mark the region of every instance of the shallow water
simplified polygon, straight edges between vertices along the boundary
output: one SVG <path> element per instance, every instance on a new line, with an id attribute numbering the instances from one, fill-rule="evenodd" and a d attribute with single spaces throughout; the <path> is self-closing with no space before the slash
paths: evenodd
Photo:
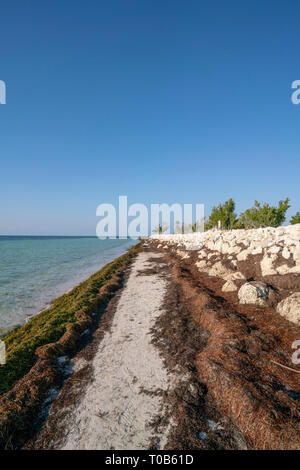
<path id="1" fill-rule="evenodd" d="M 100 240 L 95 237 L 32 237 L 0 236 L 0 329 L 24 322 L 28 316 L 37 313 L 51 304 L 54 299 L 84 280 L 103 266 L 125 252 L 127 248 L 137 242 L 130 240 Z"/>

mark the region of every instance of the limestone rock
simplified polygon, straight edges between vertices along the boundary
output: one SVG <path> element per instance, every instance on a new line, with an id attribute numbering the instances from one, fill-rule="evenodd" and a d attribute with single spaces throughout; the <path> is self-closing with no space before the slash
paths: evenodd
<path id="1" fill-rule="evenodd" d="M 222 291 L 225 292 L 232 292 L 237 290 L 237 287 L 233 281 L 227 280 L 229 281 L 226 281 L 222 288 Z"/>
<path id="2" fill-rule="evenodd" d="M 161 248 L 174 248 L 180 252 L 195 251 L 200 260 L 206 261 L 197 266 L 200 270 L 208 272 L 210 276 L 215 276 L 230 282 L 236 280 L 231 275 L 239 265 L 239 263 L 243 263 L 243 268 L 247 277 L 255 276 L 260 263 L 262 277 L 276 275 L 291 275 L 296 276 L 300 274 L 300 224 L 291 226 L 270 227 L 246 230 L 220 230 L 214 229 L 204 232 L 199 232 L 184 234 L 161 234 L 150 237 L 156 240 Z M 230 260 L 233 269 L 227 267 L 228 263 L 222 259 Z M 247 269 L 247 262 L 254 269 Z M 184 257 L 183 252 L 178 255 Z"/>
<path id="3" fill-rule="evenodd" d="M 299 244 L 296 248 L 293 255 L 294 260 L 296 264 L 296 265 L 300 264 L 300 242 Z"/>
<path id="4" fill-rule="evenodd" d="M 290 273 L 290 272 L 292 268 L 291 268 L 286 264 L 282 264 L 284 265 L 281 265 L 276 268 L 278 273 L 281 275 L 284 275 Z"/>
<path id="5" fill-rule="evenodd" d="M 290 267 L 289 273 L 292 274 L 300 274 L 300 263 L 295 266 L 291 268 Z"/>
<path id="6" fill-rule="evenodd" d="M 239 290 L 238 295 L 240 304 L 253 304 L 261 306 L 271 305 L 276 302 L 276 296 L 274 291 L 266 284 L 262 282 L 258 281 L 246 282 Z"/>
<path id="7" fill-rule="evenodd" d="M 242 251 L 237 255 L 237 260 L 240 261 L 245 261 L 250 254 L 249 250 L 247 249 Z"/>
<path id="8" fill-rule="evenodd" d="M 245 280 L 245 276 L 239 271 L 234 271 L 236 272 L 231 272 L 223 276 L 223 279 L 227 281 L 241 280 Z"/>
<path id="9" fill-rule="evenodd" d="M 207 261 L 206 260 L 202 260 L 197 262 L 196 263 L 197 268 L 198 266 L 199 271 L 206 270 L 204 269 L 207 265 Z"/>
<path id="10" fill-rule="evenodd" d="M 209 276 L 220 277 L 222 278 L 227 275 L 231 273 L 232 271 L 227 268 L 219 261 L 214 264 L 209 271 Z"/>
<path id="11" fill-rule="evenodd" d="M 253 255 L 262 254 L 263 252 L 263 250 L 261 246 L 257 247 L 253 249 L 251 249 L 251 255 Z"/>
<path id="12" fill-rule="evenodd" d="M 275 254 L 279 253 L 281 249 L 280 246 L 274 245 L 275 246 L 271 246 L 268 251 L 270 253 Z"/>
<path id="13" fill-rule="evenodd" d="M 262 260 L 260 264 L 261 266 L 262 276 L 265 276 L 277 274 L 277 272 L 273 265 L 275 261 L 277 258 L 276 254 L 272 254 L 269 256 L 266 254 Z"/>
<path id="14" fill-rule="evenodd" d="M 176 252 L 178 256 L 179 256 L 184 259 L 189 257 L 189 253 L 186 251 L 181 250 L 177 250 Z"/>
<path id="15" fill-rule="evenodd" d="M 290 257 L 290 252 L 287 247 L 284 247 L 283 252 L 282 250 L 282 255 L 285 259 L 289 259 Z"/>
<path id="16" fill-rule="evenodd" d="M 296 292 L 280 302 L 277 306 L 277 312 L 288 320 L 296 324 L 296 325 L 300 325 L 300 292 Z"/>

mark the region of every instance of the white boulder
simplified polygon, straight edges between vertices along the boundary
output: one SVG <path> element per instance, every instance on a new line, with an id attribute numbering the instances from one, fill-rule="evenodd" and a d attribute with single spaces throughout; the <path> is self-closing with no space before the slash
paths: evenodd
<path id="1" fill-rule="evenodd" d="M 300 292 L 296 292 L 291 295 L 280 302 L 277 306 L 277 312 L 288 320 L 296 324 L 296 325 L 300 325 Z"/>
<path id="2" fill-rule="evenodd" d="M 238 291 L 238 296 L 240 304 L 253 304 L 261 306 L 265 306 L 269 304 L 274 302 L 275 298 L 275 295 L 268 285 L 262 282 L 258 281 L 254 281 L 250 282 L 246 282 Z"/>

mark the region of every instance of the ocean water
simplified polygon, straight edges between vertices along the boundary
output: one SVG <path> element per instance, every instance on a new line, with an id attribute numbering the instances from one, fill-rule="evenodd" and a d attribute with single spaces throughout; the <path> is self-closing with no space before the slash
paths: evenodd
<path id="1" fill-rule="evenodd" d="M 7 328 L 17 324 L 23 324 L 27 318 L 49 306 L 53 300 L 87 278 L 106 264 L 122 254 L 137 241 L 130 240 L 100 240 L 95 237 L 38 237 L 0 236 L 0 329 Z"/>

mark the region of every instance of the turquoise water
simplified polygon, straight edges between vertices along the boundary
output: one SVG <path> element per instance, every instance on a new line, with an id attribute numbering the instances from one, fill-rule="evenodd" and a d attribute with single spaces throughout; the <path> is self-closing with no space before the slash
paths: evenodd
<path id="1" fill-rule="evenodd" d="M 24 323 L 28 317 L 49 306 L 54 299 L 84 280 L 103 266 L 126 251 L 126 249 L 137 242 L 130 240 L 100 240 L 94 237 L 16 237 L 0 236 L 0 329 L 9 327 L 16 324 Z"/>

